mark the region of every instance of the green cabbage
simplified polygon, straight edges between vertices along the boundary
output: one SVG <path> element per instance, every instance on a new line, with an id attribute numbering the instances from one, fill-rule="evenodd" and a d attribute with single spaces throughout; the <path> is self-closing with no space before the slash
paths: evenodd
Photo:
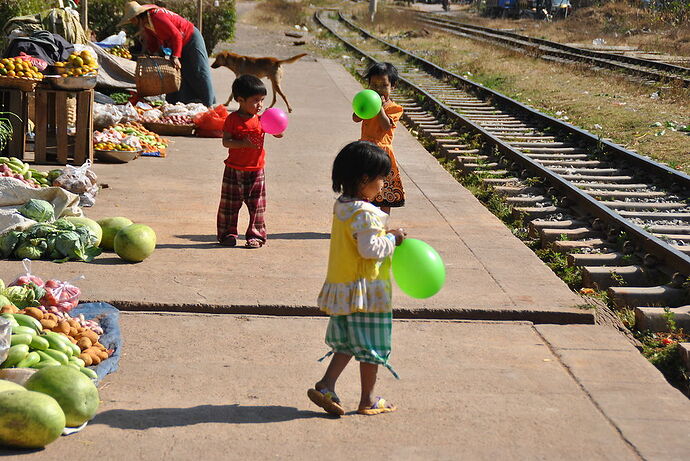
<path id="1" fill-rule="evenodd" d="M 51 203 L 44 200 L 35 199 L 31 199 L 17 210 L 18 212 L 27 218 L 40 222 L 52 221 L 54 218 L 54 209 Z"/>
<path id="2" fill-rule="evenodd" d="M 16 249 L 14 254 L 18 259 L 22 259 L 26 258 L 34 260 L 36 259 L 40 259 L 47 250 L 47 243 L 45 239 L 40 239 L 32 239 L 26 240 L 18 245 Z"/>
<path id="3" fill-rule="evenodd" d="M 4 259 L 9 257 L 13 252 L 19 241 L 22 233 L 18 231 L 10 231 L 0 236 L 0 257 Z"/>

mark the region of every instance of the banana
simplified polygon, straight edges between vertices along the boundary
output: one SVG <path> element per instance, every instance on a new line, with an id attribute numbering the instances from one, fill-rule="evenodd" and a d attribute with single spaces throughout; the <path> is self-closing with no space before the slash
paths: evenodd
<path id="1" fill-rule="evenodd" d="M 32 367 L 40 362 L 41 359 L 37 352 L 30 352 L 27 356 L 16 365 L 17 368 L 25 368 Z"/>
<path id="2" fill-rule="evenodd" d="M 24 326 L 17 325 L 17 326 L 12 327 L 12 334 L 28 334 L 32 336 L 36 336 L 36 331 L 32 328 Z"/>
<path id="3" fill-rule="evenodd" d="M 80 371 L 88 377 L 92 379 L 97 379 L 98 377 L 98 375 L 91 369 L 85 367 L 81 367 L 83 368 L 80 368 Z"/>
<path id="4" fill-rule="evenodd" d="M 48 341 L 48 340 L 41 336 L 36 335 L 34 336 L 33 336 L 30 344 L 29 344 L 31 349 L 43 351 L 48 349 L 50 345 Z"/>
<path id="5" fill-rule="evenodd" d="M 0 317 L 4 318 L 10 321 L 10 326 L 13 327 L 19 326 L 18 322 L 16 320 L 13 316 L 14 315 L 7 313 L 3 313 L 5 314 L 0 314 Z"/>
<path id="6" fill-rule="evenodd" d="M 80 366 L 80 367 L 84 367 L 85 366 L 85 362 L 81 359 L 77 357 L 73 356 L 69 358 L 69 362 L 72 363 L 74 363 Z"/>
<path id="7" fill-rule="evenodd" d="M 13 346 L 19 344 L 23 344 L 28 346 L 31 342 L 32 338 L 32 335 L 26 334 L 12 334 L 11 337 L 11 345 Z"/>
<path id="8" fill-rule="evenodd" d="M 13 346 L 9 349 L 7 357 L 5 361 L 1 365 L 0 363 L 0 368 L 8 368 L 13 367 L 27 356 L 29 352 L 29 346 L 24 344 L 20 344 Z"/>
<path id="9" fill-rule="evenodd" d="M 42 331 L 42 326 L 38 320 L 30 316 L 23 314 L 11 314 L 15 319 L 19 325 L 29 327 L 33 329 L 39 333 Z"/>
<path id="10" fill-rule="evenodd" d="M 60 351 L 52 349 L 48 349 L 44 351 L 43 352 L 48 355 L 54 360 L 58 362 L 62 365 L 66 365 L 69 361 L 68 356 L 64 353 Z"/>

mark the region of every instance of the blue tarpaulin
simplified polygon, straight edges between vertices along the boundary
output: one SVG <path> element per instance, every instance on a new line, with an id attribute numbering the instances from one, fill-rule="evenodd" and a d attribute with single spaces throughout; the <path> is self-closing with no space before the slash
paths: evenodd
<path id="1" fill-rule="evenodd" d="M 100 324 L 104 332 L 100 339 L 100 343 L 104 345 L 107 349 L 112 349 L 113 353 L 109 358 L 103 361 L 98 365 L 92 368 L 98 376 L 97 382 L 100 382 L 107 374 L 115 372 L 118 368 L 119 361 L 122 351 L 122 337 L 119 322 L 119 310 L 110 304 L 104 303 L 84 303 L 79 305 L 69 313 L 71 317 L 76 317 L 83 313 L 85 319 L 90 319 L 97 320 Z"/>

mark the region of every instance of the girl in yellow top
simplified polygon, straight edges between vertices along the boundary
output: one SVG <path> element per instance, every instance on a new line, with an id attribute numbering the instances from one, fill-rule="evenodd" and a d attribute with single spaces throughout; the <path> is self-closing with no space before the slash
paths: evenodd
<path id="1" fill-rule="evenodd" d="M 389 156 L 372 142 L 356 141 L 345 146 L 336 157 L 332 171 L 332 186 L 334 191 L 342 194 L 334 204 L 328 270 L 326 279 L 318 299 L 319 308 L 330 316 L 325 343 L 332 349 L 324 358 L 332 354 L 332 359 L 323 377 L 308 393 L 310 399 L 329 413 L 341 415 L 345 413 L 335 392 L 336 381 L 353 356 L 360 362 L 361 392 L 358 413 L 369 415 L 392 411 L 396 408 L 380 398 L 374 398 L 373 392 L 379 364 L 385 366 L 397 377 L 388 361 L 391 350 L 392 314 L 390 268 L 391 256 L 396 245 L 401 244 L 406 234 L 403 229 L 387 230 L 386 223 L 388 215 L 368 202 L 379 193 L 391 168 Z"/>
<path id="2" fill-rule="evenodd" d="M 369 68 L 365 77 L 368 81 L 369 87 L 380 95 L 382 100 L 382 109 L 374 118 L 363 120 L 353 113 L 353 121 L 362 123 L 360 139 L 374 143 L 383 149 L 389 157 L 391 162 L 391 172 L 385 177 L 383 189 L 372 199 L 372 203 L 388 214 L 391 207 L 403 207 L 405 202 L 405 196 L 396 159 L 392 147 L 394 132 L 398 122 L 403 113 L 403 107 L 393 102 L 390 98 L 390 93 L 397 83 L 399 78 L 397 69 L 393 64 L 384 62 L 374 64 Z"/>

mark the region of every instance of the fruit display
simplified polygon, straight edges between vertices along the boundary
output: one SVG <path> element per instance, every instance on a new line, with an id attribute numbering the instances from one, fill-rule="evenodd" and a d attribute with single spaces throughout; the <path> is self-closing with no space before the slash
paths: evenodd
<path id="1" fill-rule="evenodd" d="M 0 391 L 0 445 L 32 449 L 44 447 L 57 439 L 62 433 L 66 424 L 65 414 L 60 405 L 53 397 L 40 392 L 28 391 L 22 385 L 20 390 Z"/>
<path id="2" fill-rule="evenodd" d="M 133 224 L 119 230 L 115 236 L 113 243 L 114 250 L 119 257 L 128 262 L 141 262 L 151 255 L 155 249 L 156 243 L 156 235 L 152 228 L 143 224 Z"/>
<path id="3" fill-rule="evenodd" d="M 158 123 L 173 125 L 193 125 L 193 121 L 191 117 L 187 115 L 171 115 L 169 116 L 164 116 L 157 120 Z"/>
<path id="4" fill-rule="evenodd" d="M 0 176 L 15 178 L 27 185 L 35 188 L 46 187 L 51 185 L 48 179 L 48 173 L 39 171 L 29 166 L 30 165 L 15 157 L 0 157 Z"/>
<path id="5" fill-rule="evenodd" d="M 54 65 L 59 75 L 64 76 L 80 76 L 95 75 L 97 71 L 98 67 L 97 61 L 90 51 L 84 50 L 79 53 L 72 53 L 66 61 L 55 62 Z"/>
<path id="6" fill-rule="evenodd" d="M 139 139 L 135 136 L 125 134 L 113 127 L 109 127 L 101 131 L 94 131 L 93 135 L 94 149 L 98 150 L 115 151 L 138 151 L 143 150 Z"/>
<path id="7" fill-rule="evenodd" d="M 113 142 L 102 142 L 94 144 L 94 149 L 98 150 L 115 151 L 136 151 L 141 150 L 133 146 L 122 143 L 117 144 Z"/>
<path id="8" fill-rule="evenodd" d="M 168 145 L 168 141 L 157 134 L 146 129 L 144 126 L 137 122 L 131 122 L 123 124 L 117 124 L 110 128 L 115 131 L 121 133 L 122 136 L 135 136 L 139 141 L 144 153 L 151 152 L 159 152 L 164 153 Z"/>
<path id="9" fill-rule="evenodd" d="M 116 56 L 126 59 L 132 59 L 132 56 L 130 52 L 126 47 L 122 46 L 117 46 L 115 47 L 106 49 L 107 52 Z"/>
<path id="10" fill-rule="evenodd" d="M 5 58 L 0 60 L 0 76 L 20 78 L 37 81 L 41 81 L 43 79 L 43 75 L 34 64 L 20 58 Z"/>

